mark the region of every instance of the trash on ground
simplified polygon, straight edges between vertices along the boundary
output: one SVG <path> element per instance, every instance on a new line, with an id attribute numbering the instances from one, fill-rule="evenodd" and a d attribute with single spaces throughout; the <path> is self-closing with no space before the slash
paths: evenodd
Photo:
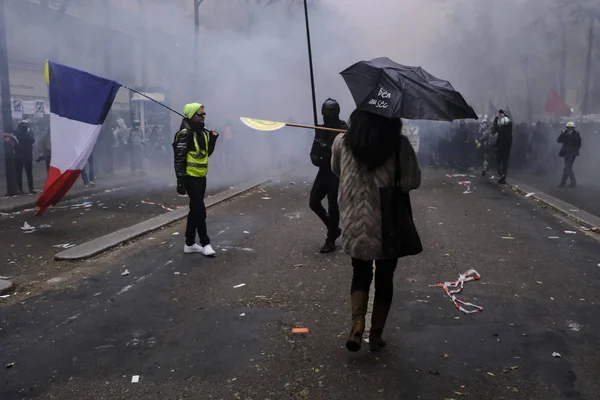
<path id="1" fill-rule="evenodd" d="M 29 231 L 36 228 L 34 227 L 36 226 L 33 226 L 29 225 L 26 221 L 21 228 L 21 229 L 25 231 Z"/>
<path id="2" fill-rule="evenodd" d="M 511 236 L 505 236 L 503 237 L 502 238 L 502 239 L 511 240 L 512 240 L 515 238 Z"/>
<path id="3" fill-rule="evenodd" d="M 495 374 L 491 372 L 487 372 L 488 375 L 494 377 L 495 377 Z"/>
<path id="4" fill-rule="evenodd" d="M 532 192 L 527 194 L 526 193 L 525 198 L 528 198 L 534 195 L 536 193 Z"/>
<path id="5" fill-rule="evenodd" d="M 10 295 L 0 295 L 1 300 L 2 299 L 6 299 L 10 297 Z"/>
<path id="6" fill-rule="evenodd" d="M 248 231 L 244 231 L 244 234 L 250 234 L 250 232 Z"/>
<path id="7" fill-rule="evenodd" d="M 175 236 L 179 235 L 179 232 L 175 232 L 171 235 Z"/>
<path id="8" fill-rule="evenodd" d="M 16 364 L 14 362 L 6 364 L 6 367 L 7 369 L 11 368 Z"/>
<path id="9" fill-rule="evenodd" d="M 511 369 L 509 370 L 515 370 L 519 369 L 519 366 L 513 366 L 509 368 Z"/>
<path id="10" fill-rule="evenodd" d="M 309 333 L 309 328 L 292 328 L 292 333 Z"/>
<path id="11" fill-rule="evenodd" d="M 244 286 L 246 286 L 246 285 L 245 283 L 241 283 L 243 284 L 239 284 L 232 287 L 235 288 L 240 288 Z"/>
<path id="12" fill-rule="evenodd" d="M 245 313 L 241 313 L 239 316 L 239 317 L 243 317 L 247 315 Z"/>
<path id="13" fill-rule="evenodd" d="M 544 283 L 541 281 L 536 281 L 536 283 L 541 285 Z"/>
<path id="14" fill-rule="evenodd" d="M 307 265 L 303 264 L 296 264 L 292 266 L 296 268 L 302 267 L 304 267 Z"/>
<path id="15" fill-rule="evenodd" d="M 132 378 L 131 383 L 138 383 L 140 378 L 140 376 L 138 375 L 133 375 Z"/>
<path id="16" fill-rule="evenodd" d="M 65 243 L 67 244 L 61 244 L 55 245 L 52 247 L 59 248 L 68 249 L 77 245 L 73 244 Z"/>
<path id="17" fill-rule="evenodd" d="M 126 276 L 130 274 L 131 273 L 127 270 L 129 269 L 127 269 L 121 273 L 121 276 Z"/>
<path id="18" fill-rule="evenodd" d="M 466 314 L 470 314 L 484 311 L 483 308 L 474 304 L 458 299 L 455 295 L 463 291 L 464 283 L 480 279 L 480 275 L 475 269 L 471 269 L 463 274 L 460 274 L 458 280 L 454 282 L 447 282 L 434 285 L 430 287 L 442 287 L 457 309 Z M 473 308 L 469 310 L 463 307 L 464 306 Z M 449 288 L 456 288 L 452 290 Z"/>
<path id="19" fill-rule="evenodd" d="M 271 198 L 269 197 L 261 197 L 262 200 L 271 200 Z"/>
<path id="20" fill-rule="evenodd" d="M 558 358 L 562 358 L 561 354 L 557 352 L 553 352 L 552 355 L 552 357 Z"/>
<path id="21" fill-rule="evenodd" d="M 174 275 L 180 275 L 180 272 L 174 272 Z"/>

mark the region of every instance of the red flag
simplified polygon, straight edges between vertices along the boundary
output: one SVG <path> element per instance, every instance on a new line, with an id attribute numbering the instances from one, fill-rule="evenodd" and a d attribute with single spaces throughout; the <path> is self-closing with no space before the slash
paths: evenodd
<path id="1" fill-rule="evenodd" d="M 571 107 L 566 104 L 561 97 L 555 90 L 551 89 L 545 107 L 546 111 L 553 114 L 557 116 L 561 116 L 568 117 L 572 115 Z"/>

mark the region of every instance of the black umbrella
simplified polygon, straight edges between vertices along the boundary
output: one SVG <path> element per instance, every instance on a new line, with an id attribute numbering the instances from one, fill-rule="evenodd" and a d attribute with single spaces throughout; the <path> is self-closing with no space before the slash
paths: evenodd
<path id="1" fill-rule="evenodd" d="M 350 90 L 358 109 L 391 118 L 402 118 L 416 120 L 432 120 L 451 121 L 457 119 L 479 119 L 472 107 L 468 105 L 461 94 L 455 90 L 449 82 L 439 79 L 419 67 L 405 66 L 394 62 L 388 58 L 383 57 L 367 61 L 358 62 L 341 73 Z"/>

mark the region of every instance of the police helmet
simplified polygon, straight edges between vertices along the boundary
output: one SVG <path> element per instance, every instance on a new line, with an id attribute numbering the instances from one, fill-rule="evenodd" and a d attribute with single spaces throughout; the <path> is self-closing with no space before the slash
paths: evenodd
<path id="1" fill-rule="evenodd" d="M 340 105 L 335 99 L 329 98 L 323 103 L 322 108 L 322 115 L 325 116 L 339 116 L 340 112 Z"/>

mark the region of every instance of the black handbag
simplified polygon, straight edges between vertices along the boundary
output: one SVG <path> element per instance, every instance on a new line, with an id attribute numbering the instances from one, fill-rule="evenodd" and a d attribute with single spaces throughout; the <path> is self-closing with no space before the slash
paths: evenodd
<path id="1" fill-rule="evenodd" d="M 392 187 L 379 188 L 380 194 L 382 225 L 382 248 L 384 256 L 390 258 L 398 258 L 408 256 L 417 255 L 423 251 L 422 243 L 413 220 L 410 198 L 409 194 L 402 191 L 401 180 L 400 145 L 395 151 L 395 160 L 394 183 Z"/>

